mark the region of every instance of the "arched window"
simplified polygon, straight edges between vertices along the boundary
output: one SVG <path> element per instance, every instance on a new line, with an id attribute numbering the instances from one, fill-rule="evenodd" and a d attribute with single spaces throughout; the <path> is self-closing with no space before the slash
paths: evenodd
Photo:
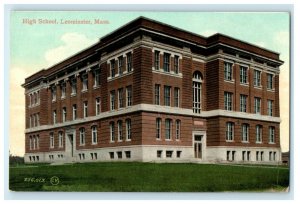
<path id="1" fill-rule="evenodd" d="M 85 145 L 85 128 L 80 128 L 80 145 Z"/>
<path id="2" fill-rule="evenodd" d="M 201 111 L 201 103 L 202 81 L 202 75 L 199 71 L 195 71 L 193 75 L 193 112 L 196 113 L 200 113 Z"/>

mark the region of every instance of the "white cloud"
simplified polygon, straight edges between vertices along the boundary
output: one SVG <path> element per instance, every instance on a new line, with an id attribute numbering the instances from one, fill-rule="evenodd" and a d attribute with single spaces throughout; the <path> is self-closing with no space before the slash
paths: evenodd
<path id="1" fill-rule="evenodd" d="M 76 53 L 85 48 L 97 42 L 97 39 L 90 39 L 85 36 L 85 35 L 78 33 L 72 32 L 74 33 L 66 33 L 62 35 L 61 40 L 63 43 L 62 45 L 55 48 L 53 48 L 49 50 L 45 53 L 45 58 L 49 66 L 53 65 Z"/>

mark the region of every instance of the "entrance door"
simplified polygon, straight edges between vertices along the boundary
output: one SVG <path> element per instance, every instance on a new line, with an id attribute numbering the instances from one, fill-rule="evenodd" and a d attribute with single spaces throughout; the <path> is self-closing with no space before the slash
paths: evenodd
<path id="1" fill-rule="evenodd" d="M 69 140 L 70 148 L 69 146 L 70 150 L 70 156 L 73 157 L 74 156 L 73 145 L 73 134 L 69 134 L 68 136 Z"/>
<path id="2" fill-rule="evenodd" d="M 194 135 L 194 154 L 195 158 L 203 159 L 202 158 L 202 150 L 203 152 L 202 143 L 203 135 Z"/>
<path id="3" fill-rule="evenodd" d="M 74 134 L 67 134 L 66 137 L 66 156 L 71 160 L 73 159 L 74 155 Z"/>

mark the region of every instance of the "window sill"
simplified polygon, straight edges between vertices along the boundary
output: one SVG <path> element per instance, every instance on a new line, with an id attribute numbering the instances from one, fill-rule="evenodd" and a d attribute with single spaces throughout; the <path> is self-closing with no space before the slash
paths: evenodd
<path id="1" fill-rule="evenodd" d="M 115 141 L 110 141 L 110 143 L 115 143 Z"/>
<path id="2" fill-rule="evenodd" d="M 92 143 L 92 145 L 97 145 L 99 143 Z"/>
<path id="3" fill-rule="evenodd" d="M 63 100 L 67 98 L 64 96 L 65 97 L 61 97 L 61 100 Z"/>
<path id="4" fill-rule="evenodd" d="M 235 141 L 233 140 L 226 140 L 226 142 L 230 142 L 231 143 Z"/>
<path id="5" fill-rule="evenodd" d="M 93 89 L 97 89 L 100 88 L 100 85 L 95 85 L 94 84 Z"/>
<path id="6" fill-rule="evenodd" d="M 57 100 L 52 100 L 52 103 L 55 103 L 56 101 Z"/>
<path id="7" fill-rule="evenodd" d="M 235 80 L 230 80 L 224 79 L 224 82 L 233 83 L 235 83 Z"/>
<path id="8" fill-rule="evenodd" d="M 256 144 L 262 144 L 262 142 L 260 142 L 256 141 Z"/>
<path id="9" fill-rule="evenodd" d="M 126 142 L 130 142 L 132 140 L 130 139 L 126 139 Z"/>
<path id="10" fill-rule="evenodd" d="M 251 142 L 247 141 L 241 141 L 242 143 L 249 144 Z"/>
<path id="11" fill-rule="evenodd" d="M 271 92 L 275 92 L 275 89 L 271 89 L 267 88 L 267 91 Z"/>
<path id="12" fill-rule="evenodd" d="M 267 143 L 273 145 L 277 143 L 271 142 Z"/>
<path id="13" fill-rule="evenodd" d="M 76 95 L 76 93 L 71 93 L 71 97 L 77 96 Z"/>
<path id="14" fill-rule="evenodd" d="M 241 81 L 240 85 L 243 86 L 249 87 L 249 83 L 242 83 Z"/>
<path id="15" fill-rule="evenodd" d="M 165 141 L 172 141 L 172 139 L 165 139 Z"/>
<path id="16" fill-rule="evenodd" d="M 88 89 L 83 89 L 85 90 L 81 90 L 82 93 L 88 92 Z"/>
<path id="17" fill-rule="evenodd" d="M 261 85 L 259 86 L 254 85 L 254 88 L 262 90 L 262 86 Z"/>
<path id="18" fill-rule="evenodd" d="M 119 140 L 116 142 L 123 142 L 123 140 Z"/>

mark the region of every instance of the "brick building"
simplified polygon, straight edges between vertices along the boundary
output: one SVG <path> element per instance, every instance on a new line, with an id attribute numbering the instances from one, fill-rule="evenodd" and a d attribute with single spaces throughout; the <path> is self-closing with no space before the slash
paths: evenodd
<path id="1" fill-rule="evenodd" d="M 278 53 L 220 34 L 216 34 L 208 38 L 146 18 L 140 17 L 101 38 L 96 44 L 47 69 L 42 70 L 27 78 L 24 84 L 26 101 L 25 162 L 67 162 L 108 161 L 217 162 L 234 162 L 273 163 L 281 160 L 280 140 L 279 81 L 279 66 L 283 64 Z"/>

